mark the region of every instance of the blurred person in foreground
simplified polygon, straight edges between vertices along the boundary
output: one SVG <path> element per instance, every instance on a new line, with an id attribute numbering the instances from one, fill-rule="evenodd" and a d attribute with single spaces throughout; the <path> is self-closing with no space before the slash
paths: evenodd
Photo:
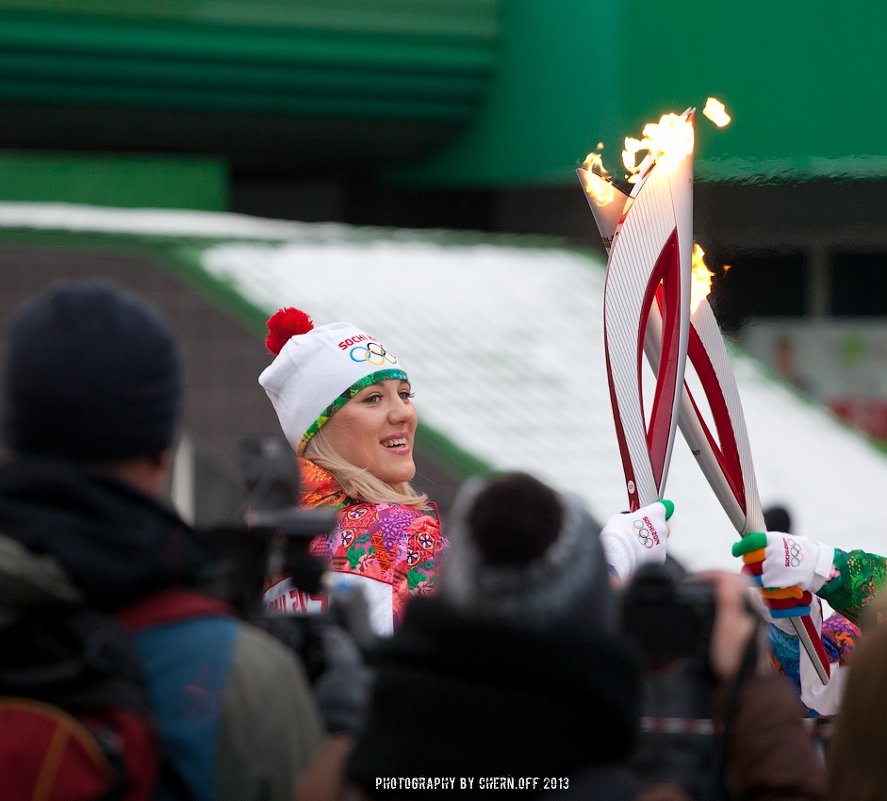
<path id="1" fill-rule="evenodd" d="M 19 308 L 8 325 L 8 349 L 2 375 L 0 427 L 5 453 L 0 470 L 0 606 L 6 621 L 33 603 L 60 609 L 81 604 L 126 619 L 149 603 L 170 602 L 170 623 L 135 635 L 165 761 L 176 781 L 159 789 L 160 794 L 176 786 L 193 798 L 208 801 L 241 801 L 258 798 L 290 801 L 298 774 L 322 738 L 321 724 L 301 665 L 284 645 L 207 600 L 206 612 L 179 619 L 175 600 L 196 589 L 210 566 L 201 537 L 164 503 L 183 400 L 182 362 L 170 327 L 158 311 L 136 296 L 100 279 L 58 283 Z"/>
<path id="2" fill-rule="evenodd" d="M 332 738 L 316 756 L 300 784 L 299 801 L 426 798 L 430 795 L 464 798 L 503 796 L 530 798 L 686 801 L 690 797 L 680 785 L 651 783 L 628 768 L 639 730 L 641 675 L 639 660 L 618 627 L 618 601 L 611 588 L 598 531 L 580 502 L 525 474 L 511 473 L 488 479 L 473 479 L 462 488 L 448 520 L 449 543 L 437 596 L 412 601 L 402 627 L 379 649 L 370 712 L 359 736 Z M 785 678 L 774 675 L 758 650 L 760 621 L 745 602 L 749 582 L 739 575 L 711 573 L 717 605 L 710 655 L 715 682 L 716 725 L 724 738 L 726 784 L 737 799 L 819 799 L 823 770 L 801 719 L 800 708 Z M 422 782 L 440 780 L 430 791 Z"/>
<path id="3" fill-rule="evenodd" d="M 267 349 L 276 357 L 258 378 L 277 414 L 283 432 L 296 455 L 301 478 L 300 507 L 305 508 L 330 508 L 338 511 L 338 526 L 312 543 L 315 555 L 327 559 L 336 588 L 361 588 L 369 606 L 371 626 L 376 635 L 389 636 L 401 622 L 409 599 L 436 589 L 439 554 L 444 546 L 437 512 L 426 496 L 410 486 L 416 471 L 412 453 L 418 419 L 409 378 L 398 358 L 373 336 L 345 321 L 316 326 L 306 312 L 287 306 L 268 319 Z M 328 597 L 309 597 L 287 576 L 270 577 L 265 601 L 278 611 L 302 613 L 327 606 Z"/>
<path id="4" fill-rule="evenodd" d="M 885 737 L 887 739 L 887 715 L 882 705 L 887 694 L 887 629 L 883 624 L 883 613 L 886 600 L 883 595 L 868 607 L 870 614 L 864 622 L 865 633 L 847 669 L 847 679 L 839 712 L 834 723 L 834 730 L 826 753 L 828 794 L 829 801 L 882 801 L 887 795 L 887 762 L 883 759 Z"/>

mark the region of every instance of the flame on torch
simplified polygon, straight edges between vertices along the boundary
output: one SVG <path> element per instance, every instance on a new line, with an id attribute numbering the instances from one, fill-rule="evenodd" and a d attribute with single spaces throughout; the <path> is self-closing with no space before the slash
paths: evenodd
<path id="1" fill-rule="evenodd" d="M 670 172 L 675 170 L 682 160 L 694 151 L 694 129 L 691 121 L 685 116 L 669 113 L 663 115 L 657 123 L 648 123 L 642 130 L 642 140 L 627 136 L 622 156 L 624 165 L 628 173 L 628 183 L 636 183 L 655 163 L 660 165 L 660 169 Z M 640 153 L 647 153 L 639 162 L 638 158 Z"/>
<path id="2" fill-rule="evenodd" d="M 695 144 L 694 126 L 685 111 L 684 115 L 669 113 L 662 115 L 658 123 L 647 123 L 642 130 L 642 138 L 626 137 L 622 158 L 629 184 L 635 184 L 657 163 L 661 165 L 660 170 L 672 172 L 682 160 L 693 152 Z M 599 206 L 607 205 L 613 201 L 614 194 L 610 175 L 603 165 L 601 154 L 603 143 L 598 143 L 596 151 L 588 154 L 583 163 L 584 173 L 582 177 L 588 197 Z M 723 103 L 714 97 L 708 97 L 702 114 L 719 127 L 727 126 L 732 120 Z"/>
<path id="3" fill-rule="evenodd" d="M 603 149 L 603 143 L 599 143 L 596 151 L 588 154 L 583 163 L 584 172 L 581 173 L 583 184 L 587 195 L 596 205 L 605 206 L 611 203 L 615 198 L 615 190 L 610 178 L 608 171 L 604 168 L 600 151 Z"/>
<path id="4" fill-rule="evenodd" d="M 691 315 L 702 300 L 708 296 L 711 290 L 714 273 L 709 270 L 704 260 L 704 251 L 698 243 L 693 242 L 690 305 Z"/>
<path id="5" fill-rule="evenodd" d="M 693 119 L 696 109 L 688 109 L 683 115 L 663 114 L 658 123 L 649 123 L 644 126 L 641 139 L 626 137 L 622 155 L 628 183 L 635 184 L 647 175 L 655 164 L 664 172 L 673 172 L 685 157 L 693 153 L 695 142 Z M 588 154 L 583 163 L 583 169 L 578 171 L 587 196 L 596 206 L 607 206 L 615 200 L 616 192 L 610 175 L 603 165 L 601 153 L 604 145 L 601 141 L 594 152 Z M 692 315 L 702 300 L 710 294 L 714 275 L 705 262 L 703 249 L 694 241 L 691 262 L 691 285 L 690 310 Z M 702 114 L 720 128 L 732 122 L 722 102 L 709 96 Z M 722 265 L 725 273 L 730 269 L 730 265 Z M 610 240 L 605 237 L 605 244 L 609 250 Z M 627 211 L 629 199 L 623 212 Z"/>
<path id="6" fill-rule="evenodd" d="M 723 127 L 730 123 L 732 118 L 726 111 L 725 105 L 720 101 L 713 97 L 708 97 L 703 111 L 703 115 L 713 122 L 717 127 Z"/>

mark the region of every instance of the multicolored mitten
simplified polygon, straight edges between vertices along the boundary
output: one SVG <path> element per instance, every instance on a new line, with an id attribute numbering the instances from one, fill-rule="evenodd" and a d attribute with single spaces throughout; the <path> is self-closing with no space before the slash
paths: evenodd
<path id="1" fill-rule="evenodd" d="M 601 531 L 601 540 L 609 564 L 618 577 L 627 581 L 642 564 L 665 562 L 667 551 L 666 544 L 669 532 L 666 522 L 672 515 L 675 506 L 670 500 L 661 500 L 640 508 L 634 512 L 620 513 L 611 517 Z"/>
<path id="2" fill-rule="evenodd" d="M 772 591 L 765 587 L 762 591 L 764 601 L 768 608 L 770 616 L 776 619 L 808 615 L 811 611 L 811 606 L 813 599 L 812 594 L 808 591 L 802 591 L 800 597 L 778 598 L 773 597 Z"/>
<path id="3" fill-rule="evenodd" d="M 757 584 L 762 587 L 764 600 L 774 618 L 794 617 L 809 614 L 812 597 L 811 593 L 820 589 L 833 574 L 834 548 L 814 541 L 806 537 L 777 532 L 753 532 L 732 546 L 733 556 L 741 557 L 744 563 L 743 572 L 752 576 Z"/>
<path id="4" fill-rule="evenodd" d="M 807 537 L 779 532 L 755 532 L 747 535 L 733 546 L 733 555 L 742 557 L 749 573 L 761 577 L 762 586 L 770 588 L 784 588 L 794 586 L 814 592 L 820 589 L 832 575 L 835 548 L 814 541 Z"/>

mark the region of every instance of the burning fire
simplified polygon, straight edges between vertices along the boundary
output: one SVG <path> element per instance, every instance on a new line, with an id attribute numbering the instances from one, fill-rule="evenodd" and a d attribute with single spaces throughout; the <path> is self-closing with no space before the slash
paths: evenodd
<path id="1" fill-rule="evenodd" d="M 732 118 L 726 111 L 724 104 L 720 101 L 712 97 L 708 97 L 703 111 L 703 115 L 713 122 L 717 127 L 723 127 L 730 123 Z"/>
<path id="2" fill-rule="evenodd" d="M 694 151 L 694 130 L 692 122 L 685 116 L 669 113 L 662 116 L 658 123 L 648 123 L 642 130 L 642 139 L 626 137 L 622 158 L 627 174 L 628 183 L 636 183 L 657 162 L 664 171 L 673 171 L 682 160 Z M 596 150 L 588 154 L 583 163 L 582 179 L 587 195 L 596 205 L 605 206 L 614 201 L 615 193 L 610 174 L 603 165 L 601 153 L 604 143 L 599 143 Z"/>
<path id="3" fill-rule="evenodd" d="M 642 140 L 627 136 L 622 156 L 624 165 L 627 171 L 629 183 L 636 183 L 655 162 L 665 171 L 673 171 L 682 160 L 693 152 L 694 144 L 694 129 L 691 121 L 684 116 L 669 113 L 662 116 L 658 123 L 648 123 L 642 130 Z M 647 153 L 642 159 L 638 161 L 638 153 Z"/>
<path id="4" fill-rule="evenodd" d="M 694 242 L 692 254 L 692 263 L 690 309 L 691 313 L 696 309 L 701 301 L 709 295 L 711 289 L 714 273 L 709 270 L 704 260 L 704 251 L 698 243 Z"/>
<path id="5" fill-rule="evenodd" d="M 615 190 L 609 174 L 603 165 L 602 157 L 600 152 L 603 148 L 603 143 L 598 143 L 597 150 L 588 154 L 583 163 L 584 172 L 582 176 L 584 187 L 588 196 L 598 205 L 603 206 L 607 205 L 615 200 Z"/>
<path id="6" fill-rule="evenodd" d="M 662 115 L 658 123 L 649 123 L 644 126 L 641 139 L 626 136 L 622 159 L 627 173 L 626 178 L 629 183 L 636 183 L 647 174 L 654 164 L 659 164 L 661 170 L 669 172 L 675 170 L 682 160 L 694 151 L 695 141 L 692 111 L 679 115 L 669 113 Z M 596 205 L 605 206 L 615 200 L 615 189 L 609 173 L 603 165 L 601 153 L 604 147 L 601 141 L 595 150 L 586 156 L 580 172 L 586 194 Z M 710 294 L 714 275 L 705 262 L 703 249 L 694 241 L 692 253 L 690 311 L 695 311 L 701 301 Z M 719 127 L 723 127 L 731 122 L 731 118 L 722 102 L 712 97 L 708 97 L 702 114 Z M 730 269 L 730 265 L 724 265 L 722 269 L 725 273 Z"/>
<path id="7" fill-rule="evenodd" d="M 693 124 L 687 115 L 667 114 L 662 115 L 658 123 L 649 123 L 644 126 L 641 139 L 626 136 L 622 159 L 627 172 L 626 179 L 630 184 L 637 183 L 655 163 L 662 165 L 661 169 L 673 171 L 681 160 L 692 153 L 695 145 Z M 610 175 L 603 165 L 601 154 L 603 143 L 598 143 L 596 151 L 588 154 L 583 164 L 584 172 L 583 179 L 587 194 L 597 205 L 606 205 L 615 199 Z M 719 127 L 724 127 L 732 121 L 723 103 L 714 97 L 708 97 L 702 114 Z"/>

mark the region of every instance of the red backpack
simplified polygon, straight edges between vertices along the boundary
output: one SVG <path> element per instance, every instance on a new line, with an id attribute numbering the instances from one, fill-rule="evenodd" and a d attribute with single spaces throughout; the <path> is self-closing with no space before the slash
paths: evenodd
<path id="1" fill-rule="evenodd" d="M 163 761 L 138 652 L 130 632 L 219 609 L 220 603 L 196 593 L 161 593 L 116 616 L 81 607 L 40 609 L 0 629 L 0 785 L 3 801 L 150 801 L 162 774 L 164 783 L 184 796 L 184 783 L 169 774 L 170 767 Z"/>

